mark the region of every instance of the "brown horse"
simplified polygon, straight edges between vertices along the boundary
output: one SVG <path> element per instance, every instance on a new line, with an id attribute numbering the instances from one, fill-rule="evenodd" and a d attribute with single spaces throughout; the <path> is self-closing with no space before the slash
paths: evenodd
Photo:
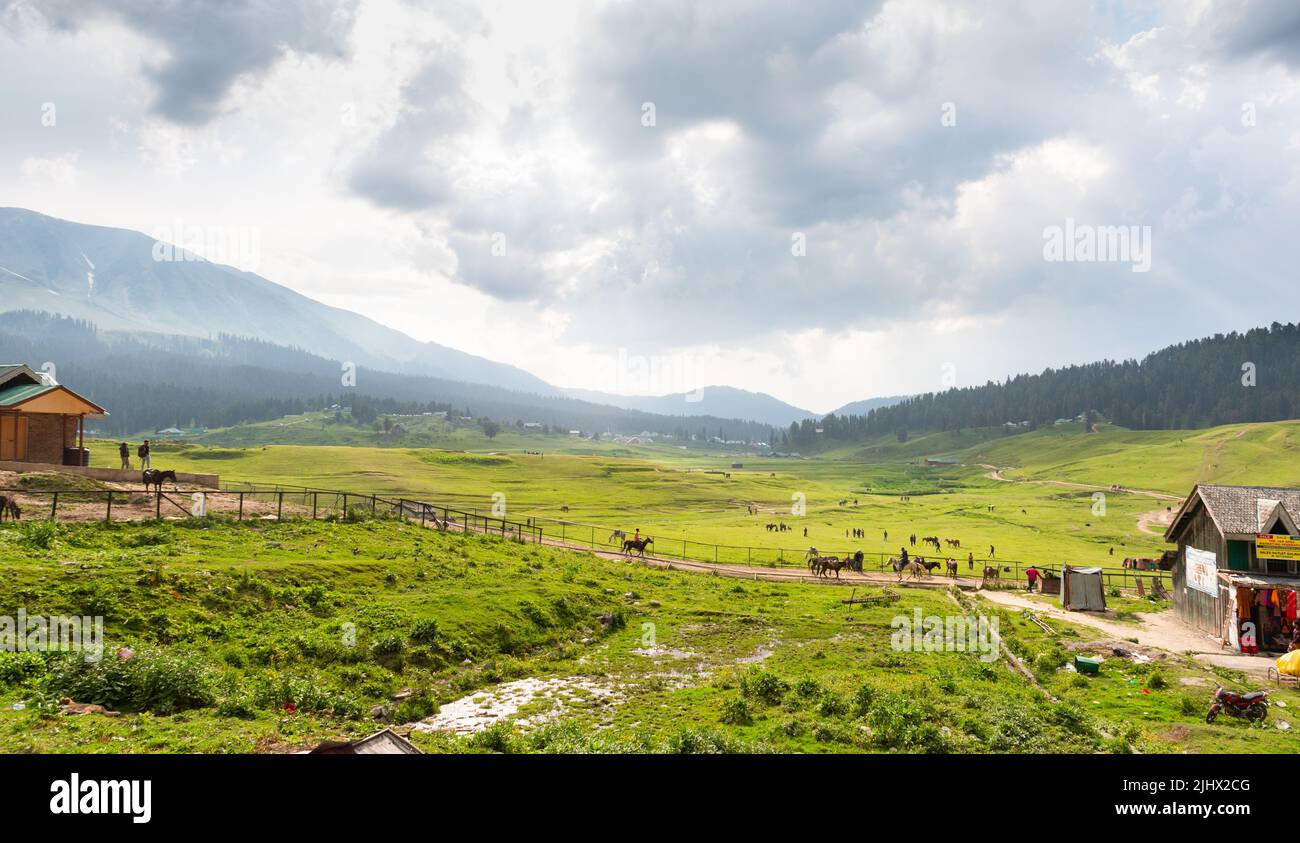
<path id="1" fill-rule="evenodd" d="M 21 511 L 16 499 L 0 495 L 0 521 L 4 521 L 7 516 L 16 522 L 20 520 Z"/>
<path id="2" fill-rule="evenodd" d="M 950 558 L 946 560 L 947 569 L 950 576 L 955 579 L 957 576 L 959 567 L 957 562 Z"/>
<path id="3" fill-rule="evenodd" d="M 986 581 L 990 579 L 997 581 L 999 580 L 999 570 L 996 566 L 986 565 L 983 571 L 983 579 Z"/>
<path id="4" fill-rule="evenodd" d="M 632 551 L 636 551 L 638 555 L 644 557 L 646 548 L 653 543 L 653 538 L 648 537 L 639 540 L 633 539 L 626 539 L 623 543 L 623 552 L 629 556 Z"/>

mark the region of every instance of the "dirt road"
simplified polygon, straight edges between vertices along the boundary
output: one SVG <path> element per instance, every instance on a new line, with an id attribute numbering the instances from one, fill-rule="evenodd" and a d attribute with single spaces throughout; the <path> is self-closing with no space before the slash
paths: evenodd
<path id="1" fill-rule="evenodd" d="M 981 590 L 979 594 L 992 602 L 1005 606 L 1029 610 L 1040 617 L 1056 619 L 1091 627 L 1119 640 L 1133 640 L 1142 645 L 1158 648 L 1173 653 L 1191 653 L 1197 661 L 1242 671 L 1257 678 L 1263 678 L 1275 660 L 1269 656 L 1253 656 L 1233 653 L 1222 647 L 1217 639 L 1195 631 L 1178 620 L 1171 611 L 1138 614 L 1142 621 L 1138 624 L 1121 623 L 1090 612 L 1071 612 L 1009 592 Z"/>

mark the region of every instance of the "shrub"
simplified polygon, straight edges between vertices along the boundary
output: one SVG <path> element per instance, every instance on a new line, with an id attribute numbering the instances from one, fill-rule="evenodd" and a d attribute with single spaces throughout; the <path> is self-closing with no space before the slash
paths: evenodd
<path id="1" fill-rule="evenodd" d="M 818 713 L 824 717 L 831 717 L 844 713 L 846 707 L 842 698 L 837 694 L 831 691 L 824 691 L 818 700 L 817 707 Z"/>
<path id="2" fill-rule="evenodd" d="M 782 680 L 770 671 L 752 669 L 741 679 L 740 688 L 743 695 L 757 700 L 767 705 L 776 705 L 780 703 L 788 687 Z"/>
<path id="3" fill-rule="evenodd" d="M 380 657 L 400 655 L 404 649 L 404 642 L 401 636 L 395 635 L 388 635 L 379 638 L 373 642 L 370 649 L 373 655 Z"/>
<path id="4" fill-rule="evenodd" d="M 209 678 L 197 658 L 189 654 L 145 651 L 126 661 L 112 656 L 90 663 L 77 654 L 53 662 L 45 686 L 51 693 L 81 702 L 99 704 L 109 708 L 166 714 L 213 704 L 213 694 Z"/>
<path id="5" fill-rule="evenodd" d="M 744 697 L 738 696 L 731 698 L 724 702 L 721 722 L 731 725 L 752 725 L 752 716 L 747 702 Z"/>
<path id="6" fill-rule="evenodd" d="M 500 720 L 483 730 L 475 734 L 469 739 L 469 743 L 473 748 L 490 752 L 506 754 L 512 754 L 520 751 L 519 742 L 510 723 L 504 720 Z"/>
<path id="7" fill-rule="evenodd" d="M 29 547 L 44 550 L 51 548 L 57 539 L 60 531 L 57 523 L 50 521 L 33 521 L 24 523 L 20 529 L 20 542 Z"/>
<path id="8" fill-rule="evenodd" d="M 870 709 L 876 697 L 876 690 L 871 684 L 862 684 L 856 691 L 853 698 L 853 706 L 855 713 L 859 716 L 865 715 Z"/>
<path id="9" fill-rule="evenodd" d="M 820 693 L 821 689 L 820 685 L 813 678 L 803 678 L 793 687 L 797 695 L 804 698 L 810 698 L 816 696 Z"/>
<path id="10" fill-rule="evenodd" d="M 425 644 L 432 644 L 437 640 L 439 628 L 438 622 L 436 618 L 423 618 L 416 621 L 411 630 L 409 638 L 414 642 Z"/>
<path id="11" fill-rule="evenodd" d="M 43 674 L 46 669 L 46 661 L 39 653 L 27 651 L 18 652 L 0 651 L 0 684 L 17 684 L 31 677 Z"/>

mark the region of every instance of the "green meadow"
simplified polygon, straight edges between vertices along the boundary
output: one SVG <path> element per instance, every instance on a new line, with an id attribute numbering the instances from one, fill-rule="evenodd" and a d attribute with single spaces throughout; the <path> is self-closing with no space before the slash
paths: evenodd
<path id="1" fill-rule="evenodd" d="M 730 579 L 666 570 L 485 536 L 442 533 L 390 520 L 243 522 L 198 519 L 169 523 L 55 525 L 37 522 L 0 528 L 7 575 L 0 583 L 0 606 L 25 608 L 29 615 L 98 614 L 105 618 L 105 658 L 89 664 L 77 653 L 0 653 L 0 752 L 236 752 L 301 750 L 327 738 L 365 735 L 383 723 L 410 724 L 468 711 L 481 719 L 471 733 L 412 730 L 410 739 L 429 752 L 1297 752 L 1295 733 L 1224 719 L 1210 726 L 1202 720 L 1213 682 L 1244 688 L 1240 675 L 1205 668 L 1176 653 L 1142 665 L 1111 659 L 1096 678 L 1069 670 L 1074 652 L 1110 652 L 1090 629 L 1054 622 L 1050 633 L 975 596 L 905 587 L 892 605 L 845 605 L 846 587 Z M 895 627 L 916 617 L 988 617 L 1034 682 L 975 644 L 962 651 L 918 651 Z M 61 699 L 102 705 L 117 714 L 61 714 Z M 1285 690 L 1274 697 L 1296 707 L 1300 694 Z M 547 692 L 510 697 L 531 686 Z"/>
<path id="2" fill-rule="evenodd" d="M 994 546 L 997 558 L 1055 566 L 1065 563 L 1118 566 L 1124 557 L 1156 555 L 1165 548 L 1157 526 L 1139 530 L 1140 516 L 1161 513 L 1197 481 L 1300 485 L 1300 462 L 1293 458 L 1300 422 L 1229 426 L 1203 431 L 1137 432 L 1106 425 L 1093 434 L 1071 425 L 1009 435 L 997 430 L 972 430 L 833 447 L 797 459 L 666 445 L 625 445 L 507 430 L 490 441 L 476 428 L 455 428 L 434 420 L 416 419 L 409 434 L 395 438 L 372 429 L 335 424 L 318 414 L 212 432 L 201 440 L 156 445 L 155 466 L 219 474 L 222 480 L 404 495 L 485 513 L 503 499 L 508 518 L 537 518 L 549 533 L 584 542 L 604 542 L 614 528 L 652 535 L 659 553 L 758 564 L 787 563 L 814 545 L 823 552 L 896 553 L 911 533 L 961 540 L 961 550 L 945 548 L 940 555 L 984 560 Z M 92 464 L 112 465 L 113 442 L 93 442 Z M 429 448 L 404 441 L 427 437 L 443 446 Z M 925 457 L 956 461 L 957 465 L 925 466 Z M 765 524 L 785 522 L 787 532 L 768 532 Z M 316 444 L 353 436 L 358 444 Z M 855 528 L 865 531 L 864 539 L 845 535 Z"/>
<path id="3" fill-rule="evenodd" d="M 1296 752 L 1293 732 L 1202 718 L 1214 683 L 1245 688 L 1245 677 L 1173 653 L 1140 664 L 1112 658 L 1095 678 L 1070 670 L 1075 653 L 1109 654 L 1116 644 L 1089 627 L 1053 621 L 1048 633 L 1018 613 L 956 590 L 903 588 L 892 604 L 844 604 L 845 596 L 885 596 L 879 589 L 741 579 L 657 569 L 585 553 L 360 516 L 350 520 L 231 522 L 218 518 L 124 524 L 53 524 L 30 519 L 0 528 L 0 551 L 7 563 L 0 604 L 38 614 L 102 615 L 106 624 L 106 657 L 96 664 L 63 654 L 0 653 L 0 749 L 8 751 L 207 752 L 288 751 L 394 724 L 416 725 L 410 739 L 432 752 L 893 752 Z M 1117 566 L 1123 557 L 1163 551 L 1160 536 L 1138 529 L 1139 517 L 1165 511 L 1196 480 L 1296 484 L 1295 422 L 1152 434 L 1071 426 L 1019 433 L 978 430 L 828 447 L 795 459 L 652 443 L 632 446 L 508 430 L 496 436 L 421 419 L 397 437 L 315 416 L 210 432 L 202 441 L 156 443 L 155 467 L 220 474 L 223 481 L 403 495 L 484 512 L 503 499 L 511 519 L 537 518 L 550 535 L 600 543 L 613 527 L 655 536 L 660 555 L 721 545 L 719 561 L 790 564 L 807 549 L 895 553 L 911 533 L 961 539 L 960 559 L 997 547 L 997 559 Z M 896 618 L 996 618 L 1002 639 L 1032 678 L 978 652 L 916 652 L 894 638 Z M 1161 607 L 1130 595 L 1111 597 L 1125 624 Z M 120 714 L 62 715 L 63 698 L 102 705 Z M 113 465 L 116 443 L 94 441 L 91 465 Z M 1300 706 L 1300 694 L 1281 690 L 1280 702 Z"/>

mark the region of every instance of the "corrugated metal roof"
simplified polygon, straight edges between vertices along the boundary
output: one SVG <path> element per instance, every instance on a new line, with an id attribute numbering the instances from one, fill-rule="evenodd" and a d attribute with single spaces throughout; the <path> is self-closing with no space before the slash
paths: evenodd
<path id="1" fill-rule="evenodd" d="M 44 393 L 59 388 L 56 386 L 41 384 L 23 384 L 5 388 L 0 388 L 0 406 L 10 406 Z"/>

